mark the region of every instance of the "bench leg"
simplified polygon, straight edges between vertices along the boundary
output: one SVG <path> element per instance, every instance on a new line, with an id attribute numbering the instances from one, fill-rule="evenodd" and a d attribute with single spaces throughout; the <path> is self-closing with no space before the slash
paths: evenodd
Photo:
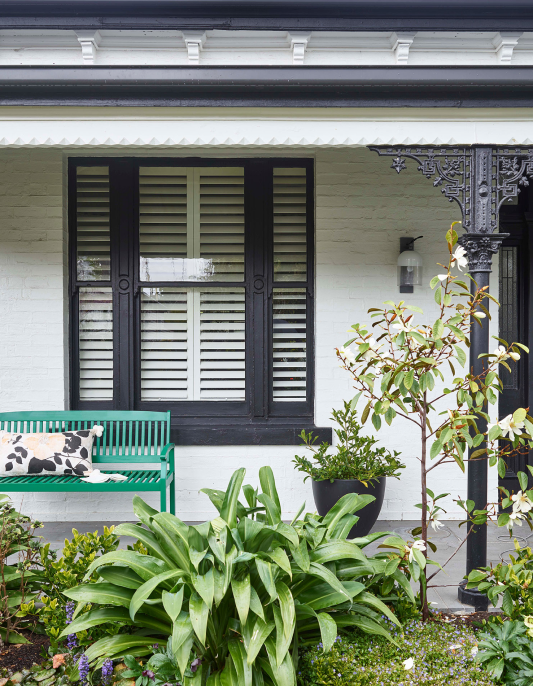
<path id="1" fill-rule="evenodd" d="M 174 515 L 175 515 L 175 476 L 174 478 L 171 482 L 169 488 L 170 492 L 169 497 L 169 501 L 170 513 Z"/>
<path id="2" fill-rule="evenodd" d="M 160 493 L 160 511 L 162 512 L 166 512 L 166 484 L 165 484 Z"/>

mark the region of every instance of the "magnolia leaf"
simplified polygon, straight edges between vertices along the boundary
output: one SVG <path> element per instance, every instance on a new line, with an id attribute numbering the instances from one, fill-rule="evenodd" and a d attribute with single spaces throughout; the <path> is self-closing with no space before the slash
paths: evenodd
<path id="1" fill-rule="evenodd" d="M 528 487 L 528 478 L 526 473 L 521 471 L 520 470 L 517 474 L 517 475 L 522 491 L 526 491 Z"/>

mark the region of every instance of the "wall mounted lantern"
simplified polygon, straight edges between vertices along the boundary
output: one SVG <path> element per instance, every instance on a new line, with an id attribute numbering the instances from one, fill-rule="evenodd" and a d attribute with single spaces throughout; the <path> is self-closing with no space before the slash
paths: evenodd
<path id="1" fill-rule="evenodd" d="M 420 236 L 416 238 L 407 237 L 400 238 L 400 253 L 397 263 L 397 276 L 400 293 L 413 293 L 413 287 L 422 284 L 422 273 L 423 261 L 421 256 L 414 248 L 414 242 L 424 236 Z"/>

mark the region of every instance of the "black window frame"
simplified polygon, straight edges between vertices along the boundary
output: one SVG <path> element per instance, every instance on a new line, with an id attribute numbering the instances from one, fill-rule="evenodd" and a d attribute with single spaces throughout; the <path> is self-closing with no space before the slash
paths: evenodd
<path id="1" fill-rule="evenodd" d="M 314 238 L 315 234 L 314 197 L 314 160 L 310 158 L 288 158 L 108 157 L 73 157 L 68 159 L 68 195 L 70 306 L 70 405 L 73 409 L 172 410 L 172 439 L 179 444 L 298 444 L 301 430 L 312 431 L 321 440 L 331 440 L 331 429 L 314 427 Z M 246 401 L 140 401 L 140 293 L 144 285 L 139 278 L 139 170 L 140 166 L 205 167 L 244 167 L 245 243 L 245 276 L 242 282 L 219 282 L 220 287 L 244 287 L 246 295 L 245 342 L 246 358 Z M 95 286 L 112 288 L 113 298 L 113 346 L 114 392 L 112 401 L 79 401 L 79 320 L 78 295 L 80 287 Z M 79 281 L 77 276 L 76 211 L 76 170 L 78 166 L 107 166 L 109 170 L 111 253 L 111 281 Z M 274 288 L 306 288 L 307 384 L 306 400 L 301 402 L 273 401 L 272 296 Z M 306 168 L 307 208 L 307 281 L 275 281 L 273 266 L 273 170 L 282 167 Z M 212 287 L 212 282 L 174 282 L 156 282 L 160 286 L 191 288 Z"/>

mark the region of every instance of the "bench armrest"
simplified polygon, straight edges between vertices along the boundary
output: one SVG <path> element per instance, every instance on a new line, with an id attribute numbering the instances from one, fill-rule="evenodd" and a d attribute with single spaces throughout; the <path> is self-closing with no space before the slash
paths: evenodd
<path id="1" fill-rule="evenodd" d="M 167 466 L 170 474 L 174 474 L 174 454 L 175 444 L 171 443 L 167 443 L 163 448 L 160 453 L 159 457 L 161 461 L 161 478 L 166 480 L 167 474 Z"/>

